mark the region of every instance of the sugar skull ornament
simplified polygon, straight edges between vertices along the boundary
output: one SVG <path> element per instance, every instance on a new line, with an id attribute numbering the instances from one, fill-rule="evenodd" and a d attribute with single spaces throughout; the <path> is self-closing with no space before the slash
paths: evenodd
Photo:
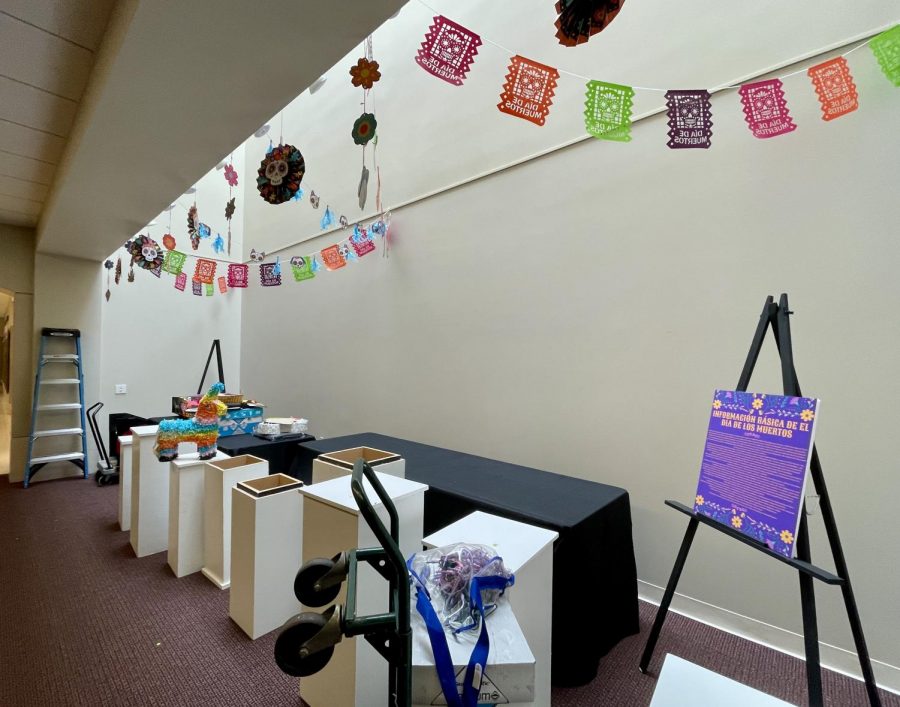
<path id="1" fill-rule="evenodd" d="M 299 150 L 294 146 L 285 144 L 277 146 L 270 150 L 260 164 L 257 180 L 257 188 L 262 198 L 270 204 L 280 204 L 290 200 L 298 191 L 305 172 L 305 161 Z"/>
<path id="2" fill-rule="evenodd" d="M 128 250 L 131 256 L 133 265 L 149 270 L 162 266 L 164 255 L 162 250 L 157 242 L 148 235 L 143 235 L 136 237 L 128 243 Z"/>

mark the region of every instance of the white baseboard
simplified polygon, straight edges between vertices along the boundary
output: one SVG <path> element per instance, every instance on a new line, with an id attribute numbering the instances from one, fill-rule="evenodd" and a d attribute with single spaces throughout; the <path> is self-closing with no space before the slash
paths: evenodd
<path id="1" fill-rule="evenodd" d="M 670 606 L 670 611 L 798 658 L 804 659 L 804 648 L 802 635 L 763 622 L 681 594 L 676 593 Z M 820 641 L 820 658 L 823 667 L 862 681 L 857 653 Z M 878 687 L 900 695 L 900 667 L 872 659 L 872 663 Z M 638 579 L 638 593 L 640 599 L 658 606 L 664 592 L 663 588 Z"/>

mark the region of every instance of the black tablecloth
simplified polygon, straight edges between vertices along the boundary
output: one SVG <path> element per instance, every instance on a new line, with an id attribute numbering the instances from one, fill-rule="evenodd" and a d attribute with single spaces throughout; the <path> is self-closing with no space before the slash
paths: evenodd
<path id="1" fill-rule="evenodd" d="M 551 529 L 560 534 L 554 546 L 552 661 L 552 683 L 556 686 L 579 686 L 589 683 L 596 675 L 599 660 L 621 639 L 639 631 L 636 570 L 632 543 L 629 495 L 623 489 L 373 433 L 365 433 L 299 444 L 298 477 L 309 481 L 313 459 L 322 453 L 361 446 L 367 446 L 400 454 L 406 461 L 406 478 L 429 485 L 425 498 L 425 535 L 429 534 L 477 510 Z"/>
<path id="2" fill-rule="evenodd" d="M 218 449 L 229 456 L 248 454 L 267 460 L 269 464 L 269 474 L 280 473 L 291 475 L 299 478 L 301 463 L 298 453 L 298 443 L 315 440 L 311 434 L 284 434 L 274 440 L 263 439 L 250 434 L 219 436 L 217 442 Z"/>

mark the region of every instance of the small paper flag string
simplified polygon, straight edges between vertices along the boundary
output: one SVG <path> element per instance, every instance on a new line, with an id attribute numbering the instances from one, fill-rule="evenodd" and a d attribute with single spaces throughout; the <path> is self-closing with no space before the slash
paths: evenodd
<path id="1" fill-rule="evenodd" d="M 765 139 L 786 134 L 795 130 L 797 126 L 793 122 L 788 109 L 781 80 L 776 78 L 743 85 L 739 90 L 746 122 L 754 136 L 761 139 Z"/>
<path id="2" fill-rule="evenodd" d="M 900 23 L 872 39 L 870 43 L 873 53 L 886 77 L 896 86 L 900 86 Z"/>
<path id="3" fill-rule="evenodd" d="M 585 109 L 585 129 L 592 136 L 602 139 L 627 142 L 631 140 L 631 125 L 634 90 L 630 87 L 598 81 L 589 81 L 587 85 Z"/>
<path id="4" fill-rule="evenodd" d="M 710 95 L 707 90 L 669 90 L 666 94 L 668 112 L 669 138 L 668 147 L 674 149 L 697 148 L 707 149 L 711 146 L 712 122 Z"/>
<path id="5" fill-rule="evenodd" d="M 556 69 L 518 55 L 512 57 L 497 107 L 500 111 L 529 121 L 543 127 L 548 115 L 559 74 Z"/>
<path id="6" fill-rule="evenodd" d="M 823 115 L 823 120 L 829 121 L 857 110 L 858 106 L 858 94 L 845 57 L 837 57 L 812 67 L 807 72 L 812 81 L 821 104 Z"/>

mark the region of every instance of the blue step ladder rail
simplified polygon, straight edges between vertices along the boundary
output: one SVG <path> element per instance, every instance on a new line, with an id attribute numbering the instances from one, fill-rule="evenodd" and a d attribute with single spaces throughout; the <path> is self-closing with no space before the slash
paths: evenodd
<path id="1" fill-rule="evenodd" d="M 80 331 L 76 329 L 43 328 L 41 332 L 40 349 L 37 361 L 27 459 L 24 472 L 24 488 L 28 487 L 35 474 L 48 463 L 68 461 L 80 468 L 85 479 L 89 474 L 84 397 L 84 380 Z M 50 437 L 80 437 L 81 450 L 54 454 L 35 455 L 35 442 Z M 73 387 L 77 385 L 79 394 L 78 401 L 41 404 L 41 392 L 45 386 L 58 386 Z M 79 410 L 80 427 L 48 427 L 38 424 L 39 418 L 49 417 L 54 420 L 59 420 L 59 414 L 66 411 L 70 413 Z M 60 366 L 74 365 L 78 377 L 60 378 L 44 378 L 44 367 L 53 364 L 53 371 L 58 371 Z M 67 341 L 74 344 L 74 353 L 48 353 L 47 342 L 55 340 Z"/>

